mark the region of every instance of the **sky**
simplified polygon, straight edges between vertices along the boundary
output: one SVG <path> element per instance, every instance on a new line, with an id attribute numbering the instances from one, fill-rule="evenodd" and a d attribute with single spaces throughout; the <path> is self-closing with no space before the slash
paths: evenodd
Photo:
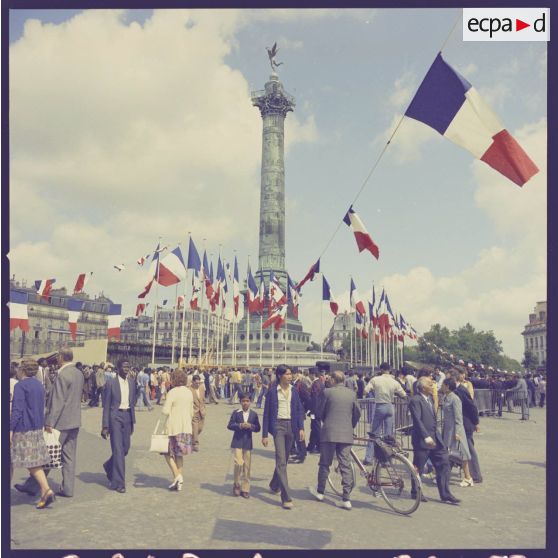
<path id="1" fill-rule="evenodd" d="M 462 42 L 460 9 L 250 10 L 10 10 L 10 274 L 28 281 L 53 277 L 70 291 L 79 272 L 95 272 L 86 290 L 93 295 L 102 292 L 123 306 L 123 315 L 132 315 L 147 277 L 135 261 L 153 250 L 159 238 L 172 249 L 180 242 L 186 253 L 189 232 L 200 249 L 231 262 L 237 254 L 242 280 L 249 259 L 257 267 L 262 122 L 258 109 L 251 105 L 250 91 L 263 89 L 271 71 L 265 47 L 278 43 L 279 77 L 297 104 L 285 121 L 286 256 L 288 272 L 300 280 L 336 234 L 321 259 L 321 268 L 342 308 L 348 310 L 350 276 L 364 299 L 385 287 L 393 308 L 421 333 L 437 322 L 454 330 L 468 322 L 479 330 L 493 330 L 508 355 L 520 360 L 523 350 L 522 330 L 537 301 L 546 300 L 546 44 L 542 42 Z M 380 250 L 380 260 L 358 251 L 352 233 L 341 222 L 425 74 L 456 22 L 443 50 L 444 59 L 472 83 L 541 170 L 522 189 L 418 121 L 405 118 L 354 206 Z M 321 280 L 305 285 L 299 317 L 316 342 L 328 332 L 333 316 L 321 298 Z M 174 299 L 175 287 L 159 288 L 159 299 Z M 127 270 L 118 273 L 113 266 L 122 262 Z"/>

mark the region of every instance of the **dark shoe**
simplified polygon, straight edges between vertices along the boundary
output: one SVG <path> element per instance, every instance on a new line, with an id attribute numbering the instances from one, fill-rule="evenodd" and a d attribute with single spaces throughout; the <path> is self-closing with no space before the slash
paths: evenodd
<path id="1" fill-rule="evenodd" d="M 49 506 L 51 503 L 55 501 L 55 496 L 52 490 L 49 489 L 36 505 L 36 509 L 43 509 Z"/>
<path id="2" fill-rule="evenodd" d="M 453 505 L 458 505 L 461 501 L 460 499 L 456 498 L 453 496 L 449 496 L 449 497 L 441 499 L 442 502 L 445 503 Z"/>
<path id="3" fill-rule="evenodd" d="M 103 463 L 103 468 L 107 477 L 108 481 L 111 482 L 112 480 L 112 473 L 108 468 L 105 461 L 105 463 Z"/>
<path id="4" fill-rule="evenodd" d="M 233 489 L 233 494 L 236 498 L 237 497 L 241 495 L 241 492 L 240 487 L 236 486 L 234 486 Z"/>
<path id="5" fill-rule="evenodd" d="M 482 478 L 478 479 L 473 478 L 473 482 L 476 484 L 479 484 L 483 482 Z"/>
<path id="6" fill-rule="evenodd" d="M 126 492 L 126 488 L 124 487 L 119 487 L 115 489 L 118 493 L 124 493 Z"/>
<path id="7" fill-rule="evenodd" d="M 249 499 L 250 497 L 249 493 L 247 492 L 240 492 L 240 496 L 241 496 L 246 499 Z"/>
<path id="8" fill-rule="evenodd" d="M 22 493 L 28 494 L 28 495 L 32 496 L 36 496 L 36 493 L 33 491 L 27 488 L 25 484 L 15 484 L 14 487 L 17 490 Z"/>

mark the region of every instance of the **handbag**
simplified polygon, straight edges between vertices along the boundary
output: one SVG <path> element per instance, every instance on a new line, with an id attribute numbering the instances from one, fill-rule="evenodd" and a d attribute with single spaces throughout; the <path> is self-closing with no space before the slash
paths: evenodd
<path id="1" fill-rule="evenodd" d="M 157 434 L 158 429 L 159 427 L 160 421 L 157 421 L 153 434 L 151 435 L 150 452 L 161 453 L 165 454 L 169 453 L 169 436 L 166 434 Z"/>
<path id="2" fill-rule="evenodd" d="M 59 441 L 60 431 L 52 428 L 52 432 L 43 431 L 44 440 L 50 457 L 50 462 L 42 467 L 45 469 L 60 469 L 62 465 L 61 455 L 62 451 L 61 443 Z"/>
<path id="3" fill-rule="evenodd" d="M 450 467 L 463 467 L 463 459 L 461 451 L 461 443 L 462 442 L 458 441 L 457 446 L 448 450 L 449 455 Z"/>

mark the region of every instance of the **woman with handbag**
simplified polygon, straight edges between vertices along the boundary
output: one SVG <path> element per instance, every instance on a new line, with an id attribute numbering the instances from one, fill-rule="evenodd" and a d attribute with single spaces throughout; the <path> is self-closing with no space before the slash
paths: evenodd
<path id="1" fill-rule="evenodd" d="M 448 378 L 443 381 L 442 387 L 442 391 L 445 396 L 443 403 L 443 421 L 442 436 L 444 443 L 448 448 L 450 455 L 456 453 L 461 457 L 464 477 L 460 484 L 463 487 L 473 486 L 473 480 L 470 473 L 469 464 L 471 457 L 469 450 L 463 422 L 462 404 L 460 399 L 455 392 L 457 385 L 453 378 Z"/>
<path id="2" fill-rule="evenodd" d="M 39 367 L 37 361 L 30 359 L 23 359 L 20 368 L 24 374 L 23 379 L 14 385 L 14 389 L 11 416 L 10 435 L 12 475 L 15 467 L 25 467 L 38 483 L 41 491 L 41 497 L 36 506 L 37 509 L 43 509 L 50 505 L 55 499 L 54 493 L 49 486 L 42 466 L 49 464 L 51 460 L 43 434 L 44 420 L 45 393 L 43 385 L 36 377 Z"/>
<path id="3" fill-rule="evenodd" d="M 172 389 L 168 393 L 162 411 L 167 418 L 165 431 L 168 435 L 168 451 L 165 455 L 166 461 L 173 475 L 173 481 L 168 489 L 178 491 L 182 490 L 183 482 L 183 456 L 192 454 L 192 423 L 194 411 L 193 396 L 191 390 L 186 387 L 187 375 L 182 369 L 177 369 L 172 373 L 171 380 Z"/>

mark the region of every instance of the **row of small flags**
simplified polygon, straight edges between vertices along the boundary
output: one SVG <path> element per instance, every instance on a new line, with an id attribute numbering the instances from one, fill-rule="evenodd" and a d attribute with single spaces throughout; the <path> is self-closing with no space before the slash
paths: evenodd
<path id="1" fill-rule="evenodd" d="M 425 345 L 442 357 L 445 361 L 451 364 L 456 365 L 456 364 L 466 366 L 470 369 L 476 369 L 480 368 L 482 370 L 501 372 L 507 373 L 507 370 L 500 370 L 499 368 L 495 368 L 491 366 L 487 366 L 484 364 L 479 364 L 472 362 L 467 362 L 463 359 L 459 359 L 451 353 L 441 348 L 434 343 L 429 341 L 425 341 Z"/>
<path id="2" fill-rule="evenodd" d="M 29 332 L 28 301 L 28 293 L 12 289 L 10 292 L 9 304 L 10 314 L 10 331 L 18 328 L 25 332 Z M 80 299 L 68 298 L 67 302 L 69 331 L 73 340 L 76 340 L 78 331 L 78 321 L 86 301 Z M 108 311 L 107 337 L 120 339 L 120 326 L 122 315 L 122 305 L 110 303 Z"/>

